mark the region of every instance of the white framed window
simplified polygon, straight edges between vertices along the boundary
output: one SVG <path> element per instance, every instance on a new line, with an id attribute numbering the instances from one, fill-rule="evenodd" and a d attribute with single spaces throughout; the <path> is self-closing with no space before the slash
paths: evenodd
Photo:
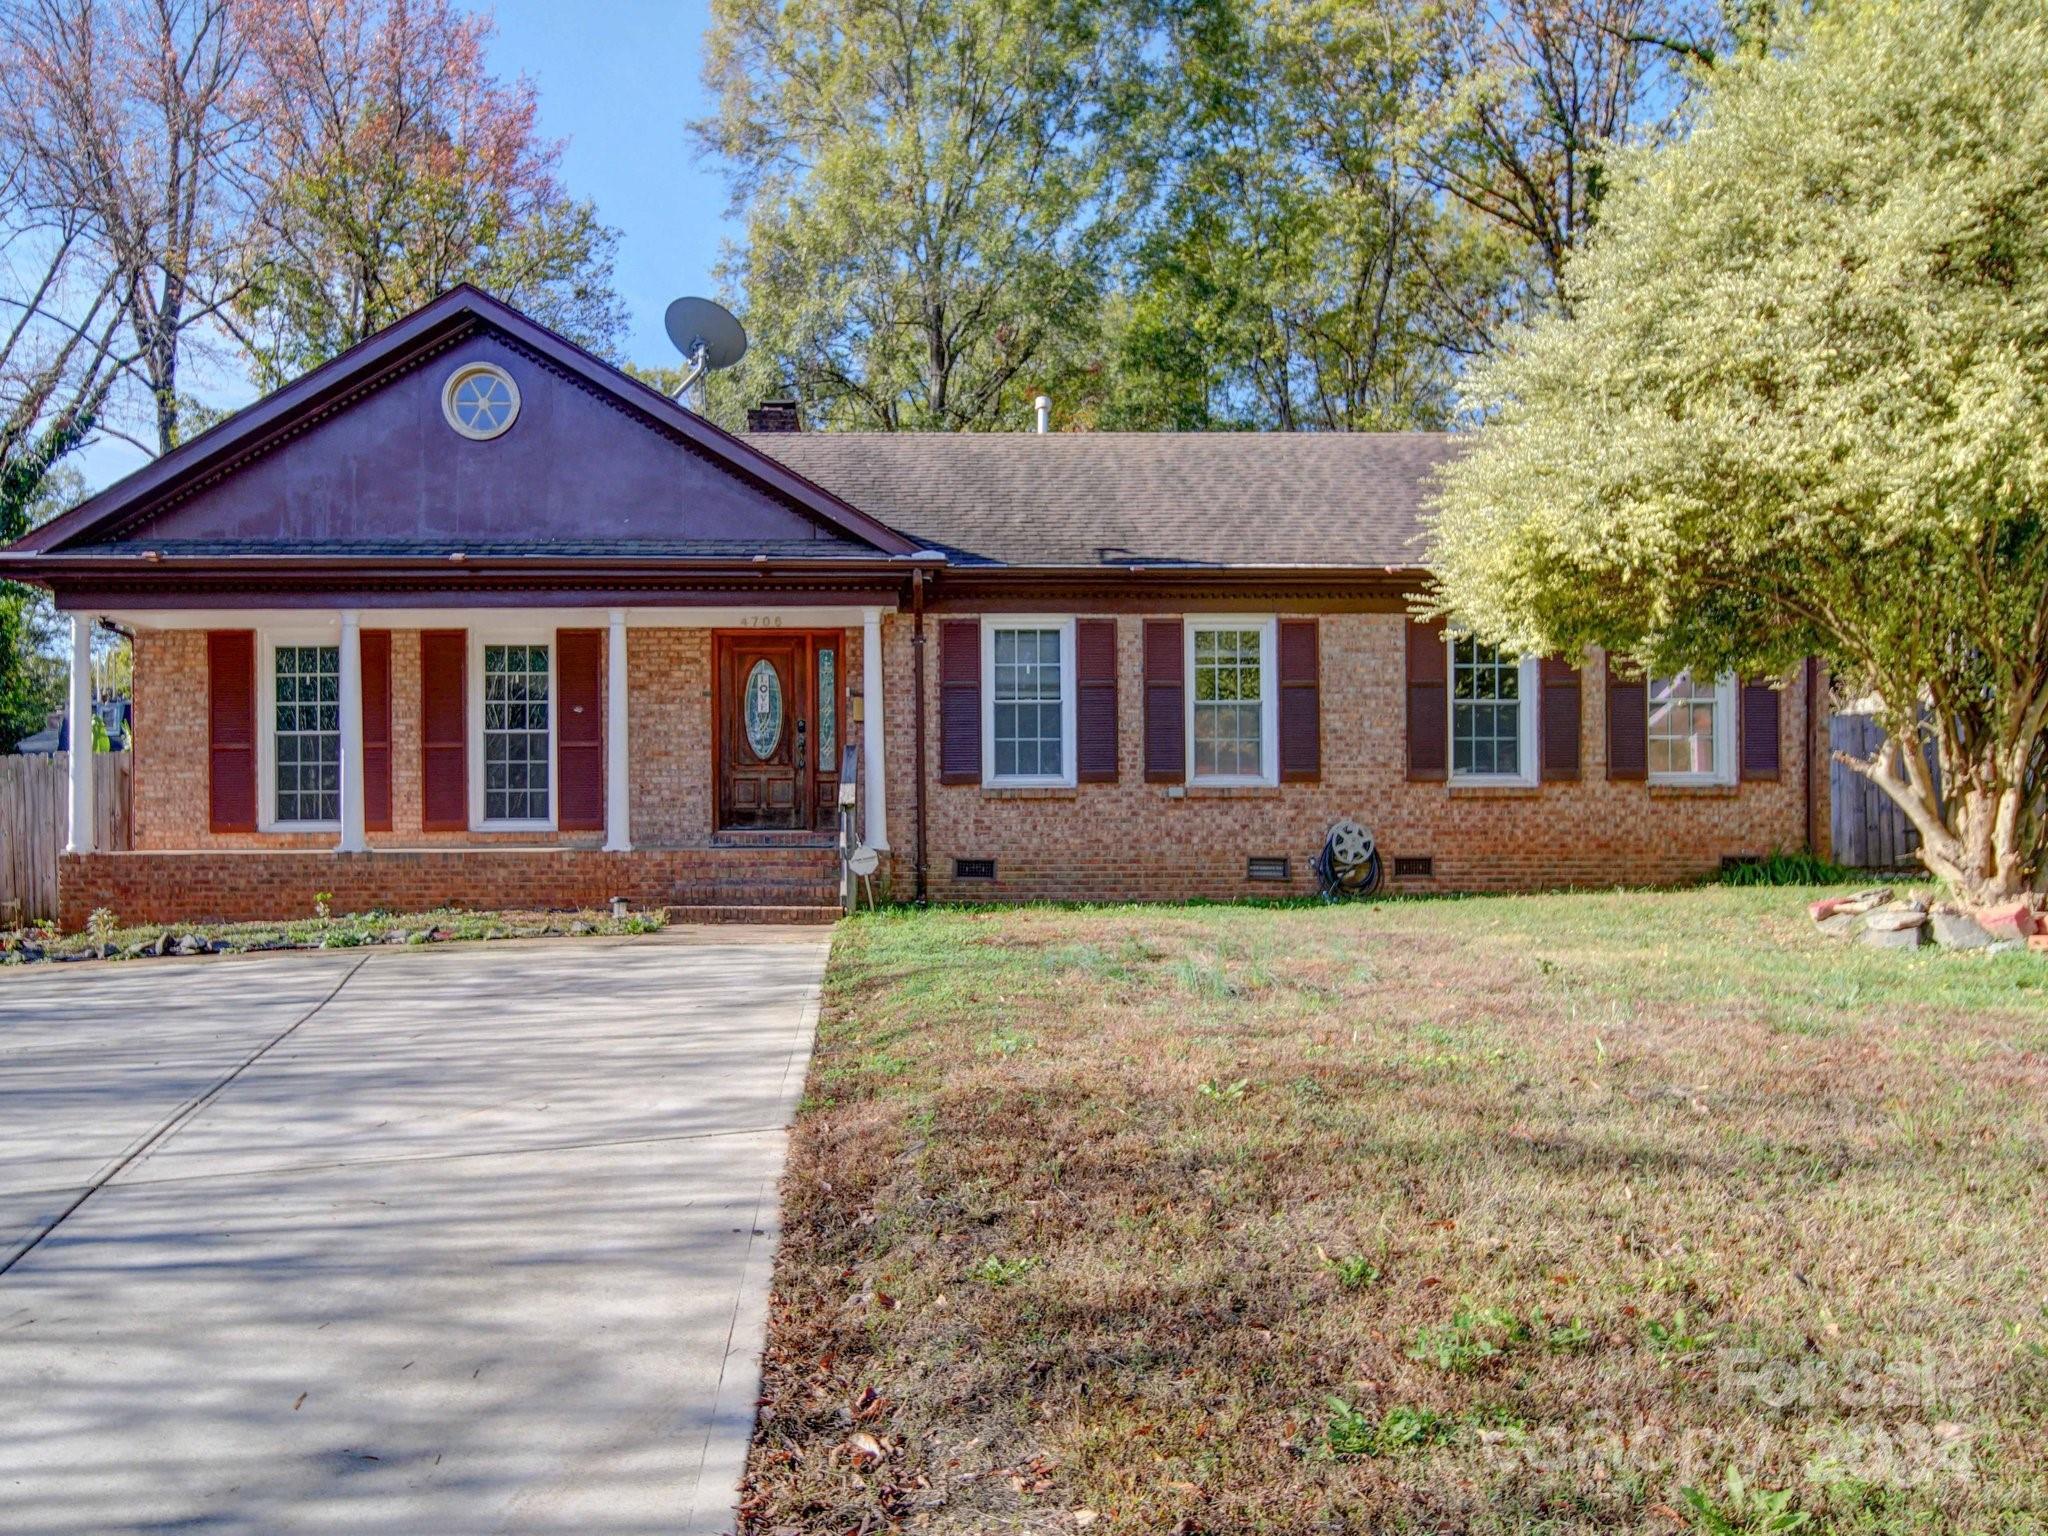
<path id="1" fill-rule="evenodd" d="M 442 407 L 446 421 L 458 434 L 475 441 L 488 441 L 504 434 L 516 420 L 521 404 L 517 384 L 502 367 L 481 361 L 458 366 L 447 378 L 443 386 Z"/>
<path id="2" fill-rule="evenodd" d="M 1537 658 L 1511 656 L 1470 636 L 1448 635 L 1451 779 L 1455 783 L 1528 786 L 1537 783 L 1537 704 L 1540 682 Z"/>
<path id="3" fill-rule="evenodd" d="M 981 656 L 983 712 L 983 784 L 990 786 L 1073 786 L 1076 782 L 1076 691 L 1074 677 L 1074 620 L 1070 617 L 1002 617 L 983 618 Z"/>
<path id="4" fill-rule="evenodd" d="M 1648 781 L 1675 784 L 1732 784 L 1736 781 L 1735 738 L 1736 680 L 1729 674 L 1711 682 L 1697 681 L 1687 672 L 1676 676 L 1650 678 L 1647 733 Z"/>
<path id="5" fill-rule="evenodd" d="M 556 824 L 556 700 L 555 651 L 552 631 L 470 631 L 470 806 L 475 830 L 553 830 Z"/>
<path id="6" fill-rule="evenodd" d="M 258 685 L 259 831 L 338 831 L 340 826 L 341 737 L 338 642 L 330 630 L 298 633 L 262 633 L 258 645 Z"/>
<path id="7" fill-rule="evenodd" d="M 1196 784 L 1253 785 L 1277 783 L 1277 692 L 1275 673 L 1276 626 L 1273 617 L 1220 616 L 1188 619 L 1185 626 L 1188 769 L 1189 781 Z"/>

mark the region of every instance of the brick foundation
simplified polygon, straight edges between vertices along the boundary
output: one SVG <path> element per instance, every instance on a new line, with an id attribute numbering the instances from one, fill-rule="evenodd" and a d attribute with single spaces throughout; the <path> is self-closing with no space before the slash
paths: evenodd
<path id="1" fill-rule="evenodd" d="M 836 853 L 808 846 L 637 850 L 623 854 L 563 849 L 373 850 L 364 854 L 279 850 L 217 850 L 63 855 L 59 867 L 60 922 L 67 932 L 79 930 L 95 907 L 109 907 L 123 922 L 222 922 L 279 920 L 313 915 L 316 895 L 328 892 L 333 913 L 422 911 L 436 908 L 548 910 L 601 907 L 619 895 L 637 907 L 744 908 L 818 908 L 838 905 Z"/>

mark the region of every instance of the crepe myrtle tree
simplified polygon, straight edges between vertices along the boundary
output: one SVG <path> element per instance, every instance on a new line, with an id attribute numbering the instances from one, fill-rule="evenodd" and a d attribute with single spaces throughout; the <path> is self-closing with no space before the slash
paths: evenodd
<path id="1" fill-rule="evenodd" d="M 1599 230 L 1571 268 L 1575 311 L 1537 321 L 1474 378 L 1478 441 L 1446 474 L 1432 531 L 1440 585 L 1432 604 L 1488 639 L 1550 654 L 1596 645 L 1656 669 L 1780 676 L 1809 653 L 1824 659 L 1842 695 L 1870 699 L 1891 744 L 1870 760 L 1844 759 L 1897 802 L 1921 834 L 1923 862 L 1964 901 L 1982 906 L 2041 887 L 2048 864 L 2048 43 L 2048 13 L 2032 0 L 1878 0 L 1823 10 L 1799 41 L 1774 55 L 1718 64 L 1680 143 L 1623 157 Z"/>

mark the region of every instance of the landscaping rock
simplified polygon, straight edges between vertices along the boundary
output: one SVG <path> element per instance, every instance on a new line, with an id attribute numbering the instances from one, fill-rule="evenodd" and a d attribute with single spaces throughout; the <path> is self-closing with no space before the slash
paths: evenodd
<path id="1" fill-rule="evenodd" d="M 1992 936 L 1984 927 L 1966 914 L 1937 910 L 1930 915 L 1933 939 L 1940 947 L 1955 949 L 1978 949 L 1992 945 Z"/>
<path id="2" fill-rule="evenodd" d="M 403 944 L 409 942 L 409 935 L 407 931 L 399 929 L 393 929 L 385 932 L 382 936 L 382 942 L 389 945 Z"/>
<path id="3" fill-rule="evenodd" d="M 147 947 L 157 956 L 162 957 L 168 956 L 176 952 L 177 937 L 167 929 L 153 944 Z"/>
<path id="4" fill-rule="evenodd" d="M 2048 934 L 2039 933 L 2029 936 L 2026 942 L 2027 948 L 2030 952 L 2048 954 Z"/>
<path id="5" fill-rule="evenodd" d="M 1924 922 L 1915 922 L 1907 926 L 1893 927 L 1867 926 L 1861 936 L 1861 942 L 1868 946 L 1883 949 L 1917 949 L 1924 941 L 1926 930 Z"/>
<path id="6" fill-rule="evenodd" d="M 1861 930 L 1864 919 L 1856 913 L 1838 912 L 1817 920 L 1815 927 L 1824 935 L 1843 940 L 1851 939 Z"/>
<path id="7" fill-rule="evenodd" d="M 432 940 L 431 930 L 423 929 L 413 931 L 406 936 L 406 943 L 414 945 L 426 944 Z"/>
<path id="8" fill-rule="evenodd" d="M 1975 914 L 1976 921 L 1995 938 L 2024 939 L 2040 931 L 2039 920 L 2029 900 L 2021 900 L 1981 910 Z"/>
<path id="9" fill-rule="evenodd" d="M 1995 955 L 2025 952 L 2027 947 L 2026 941 L 2014 939 L 1993 940 L 1986 950 L 1986 954 Z"/>
<path id="10" fill-rule="evenodd" d="M 1888 907 L 1869 913 L 1865 918 L 1866 930 L 1886 932 L 1917 929 L 1925 925 L 1927 918 L 1926 914 L 1908 907 Z"/>
<path id="11" fill-rule="evenodd" d="M 1894 893 L 1892 887 L 1868 889 L 1840 901 L 1833 911 L 1860 915 L 1877 909 L 1891 901 Z"/>
<path id="12" fill-rule="evenodd" d="M 573 936 L 586 936 L 595 931 L 594 925 L 587 921 L 579 920 L 572 923 L 567 931 Z"/>
<path id="13" fill-rule="evenodd" d="M 199 955 L 208 951 L 208 944 L 197 936 L 188 934 L 179 939 L 175 952 L 183 956 Z"/>

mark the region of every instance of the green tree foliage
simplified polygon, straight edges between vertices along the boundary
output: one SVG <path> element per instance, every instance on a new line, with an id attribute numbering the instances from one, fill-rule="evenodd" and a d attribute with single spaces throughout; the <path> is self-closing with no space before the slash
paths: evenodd
<path id="1" fill-rule="evenodd" d="M 705 76 L 721 101 L 718 116 L 694 125 L 700 142 L 730 165 L 747 235 L 723 274 L 743 295 L 754 351 L 743 372 L 752 396 L 797 391 L 814 426 L 946 430 L 1029 426 L 1031 395 L 1051 386 L 1069 403 L 1098 356 L 1103 296 L 1129 172 L 1115 96 L 1136 69 L 1137 31 L 1118 9 L 1089 0 L 829 0 L 801 7 L 776 0 L 715 0 Z"/>
<path id="2" fill-rule="evenodd" d="M 603 356 L 611 354 L 625 319 L 611 282 L 616 233 L 600 223 L 592 204 L 572 198 L 557 177 L 560 146 L 539 137 L 535 89 L 525 79 L 508 84 L 490 74 L 485 58 L 488 18 L 455 10 L 448 0 L 247 0 L 250 89 L 263 105 L 266 193 L 259 206 L 263 228 L 234 311 L 234 327 L 263 388 L 273 388 L 346 349 L 460 282 L 476 283 Z"/>
<path id="3" fill-rule="evenodd" d="M 55 653 L 60 640 L 59 623 L 46 592 L 12 583 L 0 583 L 0 753 L 12 752 L 23 737 L 44 730 L 48 712 L 64 707 L 65 670 Z M 67 466 L 45 467 L 36 480 L 34 491 L 25 497 L 11 494 L 0 505 L 0 544 L 7 543 L 78 502 L 84 491 L 82 476 Z"/>
<path id="4" fill-rule="evenodd" d="M 2048 74 L 2048 15 L 2024 0 L 1951 7 L 1924 0 L 1875 0 L 1825 11 L 1797 48 L 1720 67 L 1685 142 L 1620 159 L 1595 240 L 1569 269 L 1576 314 L 1539 320 L 1477 383 L 1491 418 L 1475 450 L 1449 473 L 1435 535 L 1444 606 L 1488 639 L 1548 653 L 1597 644 L 1671 671 L 1778 673 L 1811 652 L 1824 657 L 1847 692 L 1873 696 L 1894 745 L 1856 768 L 1893 796 L 1921 832 L 1926 865 L 1970 901 L 1992 901 L 2041 879 L 2048 847 Z M 1945 781 L 1938 797 L 1920 748 L 1932 747 Z"/>
<path id="5" fill-rule="evenodd" d="M 1430 108 L 1425 12 L 1409 0 L 1200 0 L 1173 21 L 1163 106 L 1178 146 L 1154 228 L 1137 253 L 1134 299 L 1118 352 L 1120 394 L 1110 424 L 1130 426 L 1391 429 L 1443 426 L 1452 413 L 1458 363 L 1478 349 L 1513 293 L 1518 252 L 1496 227 L 1439 194 L 1419 175 L 1418 154 Z"/>

